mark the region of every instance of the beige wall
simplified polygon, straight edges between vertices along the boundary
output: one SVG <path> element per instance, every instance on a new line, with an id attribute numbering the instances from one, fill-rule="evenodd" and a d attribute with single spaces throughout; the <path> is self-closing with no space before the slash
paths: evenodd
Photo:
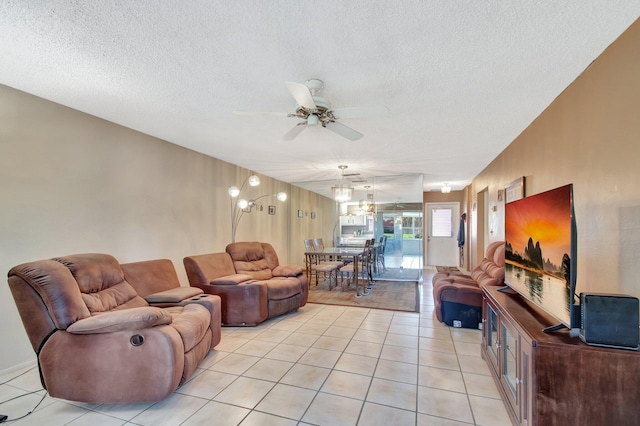
<path id="1" fill-rule="evenodd" d="M 231 239 L 229 185 L 240 185 L 249 174 L 247 170 L 7 87 L 0 85 L 0 258 L 0 270 L 5 274 L 12 266 L 28 261 L 81 252 L 103 252 L 112 254 L 122 262 L 161 258 L 172 259 L 183 285 L 188 284 L 181 259 L 187 255 L 224 250 Z M 303 239 L 318 236 L 330 237 L 335 219 L 335 203 L 331 200 L 261 175 L 262 185 L 245 194 L 253 197 L 285 190 L 290 196 L 284 204 L 273 198 L 262 199 L 264 210 L 243 215 L 236 237 L 236 241 L 257 240 L 272 242 L 282 262 L 302 264 Z M 0 286 L 0 333 L 3 347 L 13 349 L 0 351 L 0 371 L 35 361 L 7 284 Z M 317 219 L 297 218 L 297 209 L 317 212 Z M 268 204 L 276 205 L 276 216 L 267 215 Z"/>
<path id="2" fill-rule="evenodd" d="M 574 82 L 510 145 L 473 180 L 470 193 L 473 202 L 477 202 L 477 193 L 488 187 L 490 207 L 496 206 L 496 212 L 489 211 L 489 223 L 496 226 L 490 240 L 504 239 L 504 202 L 497 201 L 497 191 L 518 177 L 526 177 L 525 193 L 531 195 L 570 183 L 574 184 L 575 213 L 578 231 L 578 291 L 624 293 L 640 296 L 640 281 L 638 277 L 640 256 L 640 20 L 636 22 L 616 41 Z M 475 227 L 472 244 L 477 245 Z M 477 220 L 476 212 L 472 212 L 472 220 Z"/>

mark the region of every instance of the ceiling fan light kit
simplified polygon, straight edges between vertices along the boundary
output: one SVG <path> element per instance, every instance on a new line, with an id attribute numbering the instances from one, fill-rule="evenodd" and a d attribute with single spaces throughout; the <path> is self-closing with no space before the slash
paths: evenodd
<path id="1" fill-rule="evenodd" d="M 242 115 L 251 114 L 284 115 L 302 120 L 283 136 L 283 140 L 294 140 L 306 127 L 319 125 L 341 136 L 352 141 L 362 138 L 363 134 L 335 120 L 347 118 L 358 118 L 389 113 L 389 109 L 385 106 L 359 108 L 355 107 L 331 109 L 331 102 L 317 94 L 325 87 L 323 81 L 319 79 L 308 79 L 304 84 L 291 82 L 286 82 L 285 85 L 295 99 L 298 106 L 294 113 L 257 113 L 235 112 Z"/>

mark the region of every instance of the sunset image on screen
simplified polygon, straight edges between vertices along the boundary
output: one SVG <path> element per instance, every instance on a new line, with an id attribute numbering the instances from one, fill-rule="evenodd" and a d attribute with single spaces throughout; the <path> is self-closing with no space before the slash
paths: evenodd
<path id="1" fill-rule="evenodd" d="M 524 199 L 514 203 L 508 203 L 505 207 L 505 214 L 509 219 L 505 221 L 505 233 L 506 239 L 513 253 L 524 255 L 529 252 L 529 239 L 533 244 L 534 248 L 539 246 L 543 261 L 560 266 L 564 255 L 570 253 L 571 219 L 570 187 L 566 186 L 559 189 Z"/>
<path id="2" fill-rule="evenodd" d="M 573 277 L 571 257 L 574 253 L 572 229 L 572 184 L 505 204 L 505 284 L 556 317 L 561 323 L 567 326 L 571 325 L 571 308 L 573 304 Z"/>

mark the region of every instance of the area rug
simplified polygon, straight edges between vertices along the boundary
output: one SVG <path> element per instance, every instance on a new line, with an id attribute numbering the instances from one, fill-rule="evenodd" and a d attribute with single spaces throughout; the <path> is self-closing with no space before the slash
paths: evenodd
<path id="1" fill-rule="evenodd" d="M 456 267 L 448 266 L 436 266 L 437 271 L 440 272 L 455 272 L 460 270 Z"/>
<path id="2" fill-rule="evenodd" d="M 359 307 L 414 312 L 419 312 L 418 286 L 418 282 L 414 281 L 375 281 L 368 295 L 356 298 L 354 288 L 342 292 L 340 287 L 327 290 L 326 284 L 321 284 L 316 287 L 315 284 L 310 285 L 308 302 L 311 303 Z"/>

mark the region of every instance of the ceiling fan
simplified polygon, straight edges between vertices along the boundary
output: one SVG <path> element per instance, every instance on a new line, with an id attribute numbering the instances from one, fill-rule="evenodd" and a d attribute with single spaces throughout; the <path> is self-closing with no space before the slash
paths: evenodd
<path id="1" fill-rule="evenodd" d="M 317 95 L 325 85 L 320 79 L 308 79 L 304 84 L 291 82 L 285 82 L 286 86 L 296 101 L 298 105 L 294 113 L 265 113 L 271 115 L 280 115 L 297 118 L 303 120 L 299 122 L 283 136 L 283 140 L 292 140 L 300 134 L 306 127 L 320 125 L 352 141 L 360 139 L 363 134 L 337 121 L 346 118 L 357 118 L 385 114 L 390 111 L 386 106 L 370 107 L 356 107 L 331 109 L 331 102 Z M 236 112 L 240 114 L 262 114 L 249 112 Z"/>

